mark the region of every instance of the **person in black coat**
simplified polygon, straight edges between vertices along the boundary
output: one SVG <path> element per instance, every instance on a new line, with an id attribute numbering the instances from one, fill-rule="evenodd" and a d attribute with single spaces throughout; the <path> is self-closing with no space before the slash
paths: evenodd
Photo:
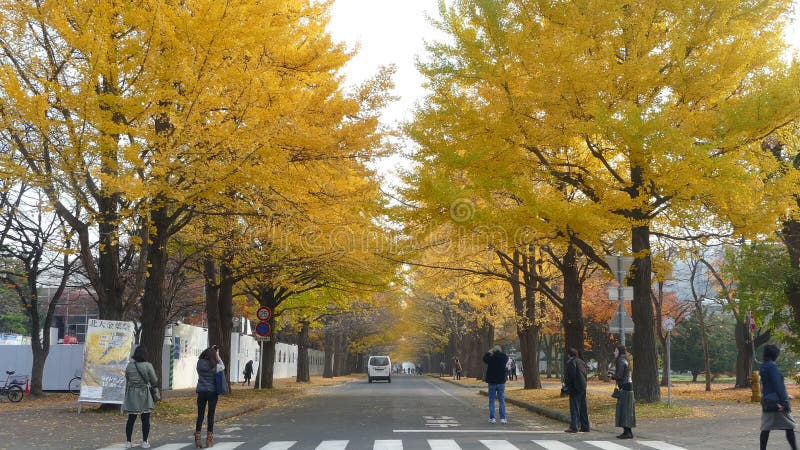
<path id="1" fill-rule="evenodd" d="M 253 362 L 254 361 L 250 360 L 246 363 L 244 370 L 243 375 L 244 373 L 244 381 L 242 382 L 243 386 L 245 384 L 249 386 L 253 371 Z"/>
<path id="2" fill-rule="evenodd" d="M 568 352 L 569 357 L 566 367 L 565 388 L 569 396 L 570 416 L 570 428 L 564 431 L 569 433 L 584 432 L 589 432 L 589 426 L 587 402 L 586 398 L 587 388 L 587 367 L 585 362 L 580 358 L 577 349 L 571 348 Z"/>
<path id="3" fill-rule="evenodd" d="M 489 408 L 489 423 L 495 423 L 495 410 L 494 406 L 496 397 L 499 404 L 499 413 L 501 423 L 507 423 L 504 396 L 506 377 L 505 367 L 509 357 L 503 353 L 500 346 L 496 345 L 483 356 L 483 360 L 487 367 L 485 380 L 488 384 Z"/>
<path id="4" fill-rule="evenodd" d="M 213 447 L 213 435 L 215 411 L 218 399 L 216 383 L 216 373 L 224 369 L 224 365 L 218 353 L 218 347 L 215 345 L 201 352 L 198 360 L 196 368 L 198 375 L 198 380 L 196 389 L 197 397 L 197 416 L 195 433 L 194 435 L 196 448 L 202 448 L 201 439 L 201 431 L 207 406 L 207 426 L 206 447 Z"/>

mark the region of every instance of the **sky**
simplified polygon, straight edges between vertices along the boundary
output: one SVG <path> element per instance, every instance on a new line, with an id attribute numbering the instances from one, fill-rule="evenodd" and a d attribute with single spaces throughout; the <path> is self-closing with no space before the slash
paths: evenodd
<path id="1" fill-rule="evenodd" d="M 394 95 L 400 99 L 386 110 L 382 120 L 387 124 L 393 124 L 401 120 L 410 119 L 413 106 L 420 101 L 425 94 L 423 86 L 424 79 L 416 70 L 415 61 L 418 56 L 424 56 L 424 40 L 435 41 L 444 38 L 427 20 L 426 16 L 438 17 L 437 0 L 335 0 L 329 29 L 335 40 L 346 42 L 350 48 L 358 46 L 358 53 L 345 68 L 347 84 L 355 85 L 375 74 L 380 66 L 396 65 Z M 800 52 L 800 0 L 795 0 L 794 22 L 788 31 L 787 38 Z M 392 172 L 395 167 L 405 166 L 401 157 L 391 157 L 379 163 L 379 172 L 390 181 L 393 177 Z"/>

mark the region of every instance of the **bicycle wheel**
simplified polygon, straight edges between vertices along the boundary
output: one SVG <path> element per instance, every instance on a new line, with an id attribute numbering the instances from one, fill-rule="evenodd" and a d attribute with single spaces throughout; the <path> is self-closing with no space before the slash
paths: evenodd
<path id="1" fill-rule="evenodd" d="M 80 393 L 81 385 L 81 378 L 79 377 L 75 377 L 70 380 L 68 387 L 69 392 L 74 395 L 78 395 Z"/>
<path id="2" fill-rule="evenodd" d="M 14 385 L 8 388 L 7 395 L 8 399 L 12 402 L 17 402 L 21 401 L 24 395 L 23 389 L 20 386 Z"/>

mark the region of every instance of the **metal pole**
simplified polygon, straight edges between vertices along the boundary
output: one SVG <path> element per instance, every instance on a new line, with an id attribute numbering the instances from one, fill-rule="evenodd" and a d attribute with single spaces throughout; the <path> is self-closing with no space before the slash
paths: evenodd
<path id="1" fill-rule="evenodd" d="M 617 256 L 617 278 L 619 286 L 618 287 L 618 298 L 619 302 L 618 311 L 618 315 L 620 340 L 620 344 L 624 346 L 626 342 L 623 319 L 624 309 L 624 288 L 623 284 L 624 278 L 622 275 L 622 268 L 623 264 L 621 256 Z"/>
<path id="2" fill-rule="evenodd" d="M 666 348 L 666 353 L 667 373 L 668 395 L 668 405 L 671 405 L 671 356 L 670 351 L 671 331 L 670 329 L 667 333 Z"/>
<path id="3" fill-rule="evenodd" d="M 263 363 L 262 365 L 263 357 L 263 352 L 264 354 L 263 347 L 264 342 L 262 339 L 260 342 L 259 367 L 259 378 L 258 388 L 260 391 L 262 386 L 263 372 Z"/>

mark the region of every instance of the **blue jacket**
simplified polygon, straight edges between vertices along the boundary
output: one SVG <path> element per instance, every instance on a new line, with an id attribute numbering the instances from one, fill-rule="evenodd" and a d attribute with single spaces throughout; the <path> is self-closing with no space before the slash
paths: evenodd
<path id="1" fill-rule="evenodd" d="M 788 405 L 788 397 L 784 382 L 784 377 L 778 368 L 775 362 L 768 360 L 762 366 L 759 372 L 762 389 L 762 397 L 772 393 L 776 393 L 781 404 Z"/>
<path id="2" fill-rule="evenodd" d="M 208 359 L 199 359 L 196 368 L 198 375 L 198 380 L 196 390 L 196 392 L 212 392 L 216 393 L 216 386 L 215 382 L 216 372 L 216 365 L 211 363 Z"/>

